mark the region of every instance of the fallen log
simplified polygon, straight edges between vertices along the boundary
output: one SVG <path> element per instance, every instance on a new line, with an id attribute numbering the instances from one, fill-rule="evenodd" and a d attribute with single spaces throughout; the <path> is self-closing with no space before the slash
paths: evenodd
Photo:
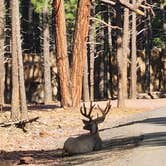
<path id="1" fill-rule="evenodd" d="M 33 118 L 25 120 L 12 121 L 4 122 L 0 123 L 0 127 L 8 127 L 12 125 L 15 125 L 17 127 L 22 128 L 24 125 L 24 128 L 27 123 L 31 123 L 38 120 L 39 118 L 40 117 L 36 117 L 34 118 Z M 22 127 L 20 127 L 21 125 Z"/>

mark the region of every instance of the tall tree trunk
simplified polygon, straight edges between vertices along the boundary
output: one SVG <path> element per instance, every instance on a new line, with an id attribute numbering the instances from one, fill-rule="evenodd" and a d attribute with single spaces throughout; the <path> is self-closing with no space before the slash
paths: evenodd
<path id="1" fill-rule="evenodd" d="M 122 34 L 121 30 L 117 29 L 117 57 L 118 73 L 118 105 L 116 106 L 123 108 L 125 105 L 125 101 L 123 87 L 124 83 L 123 76 L 123 55 L 122 40 Z M 116 6 L 117 16 L 117 26 L 122 27 L 122 25 L 121 20 L 122 22 L 121 14 L 121 10 L 119 5 Z"/>
<path id="2" fill-rule="evenodd" d="M 125 100 L 127 97 L 128 99 L 128 87 L 127 72 L 128 63 L 129 47 L 129 35 L 130 37 L 129 32 L 129 9 L 125 8 L 124 11 L 124 19 L 123 34 L 123 72 L 122 77 L 124 78 L 122 78 L 124 82 L 123 85 L 123 90 L 122 88 L 124 95 Z"/>
<path id="3" fill-rule="evenodd" d="M 148 93 L 150 93 L 150 64 L 151 48 L 151 34 L 152 36 L 151 29 L 151 17 L 148 11 L 147 13 L 147 17 L 145 22 L 146 34 L 146 38 L 145 49 L 146 57 L 145 62 L 146 60 L 145 64 L 146 62 L 145 67 L 146 67 L 145 74 L 145 91 Z"/>
<path id="4" fill-rule="evenodd" d="M 88 63 L 87 52 L 84 53 L 86 53 L 85 58 L 85 62 L 84 69 L 83 73 L 84 71 L 83 76 L 83 101 L 88 102 L 90 98 L 89 95 L 89 83 L 88 79 L 89 81 L 88 76 L 89 78 L 88 69 Z"/>
<path id="5" fill-rule="evenodd" d="M 44 44 L 44 91 L 45 89 L 44 98 L 44 103 L 46 104 L 50 104 L 52 101 L 52 94 L 51 79 L 50 62 L 50 48 L 49 50 L 50 46 L 49 40 L 50 38 L 49 30 L 48 17 L 48 0 L 46 0 L 45 3 L 45 5 L 43 11 L 43 34 L 44 38 L 43 36 Z"/>
<path id="6" fill-rule="evenodd" d="M 111 43 L 110 39 L 111 31 L 109 28 L 111 27 L 104 27 L 104 78 L 105 82 L 104 95 L 105 98 L 110 98 L 111 96 L 110 89 L 111 91 L 110 86 L 110 60 L 111 62 L 110 56 L 111 52 L 110 47 L 111 45 L 110 41 Z M 106 8 L 104 14 L 103 13 L 104 20 L 107 24 L 111 25 L 110 21 L 109 6 L 108 4 L 105 8 Z"/>
<path id="7" fill-rule="evenodd" d="M 162 57 L 163 56 L 164 65 L 163 78 L 164 76 L 163 81 L 164 85 L 163 89 L 164 87 L 164 92 L 166 92 L 166 5 L 164 6 L 162 6 L 163 12 L 163 23 L 164 37 L 164 46 L 163 53 Z"/>
<path id="8" fill-rule="evenodd" d="M 163 6 L 163 30 L 164 30 L 164 49 L 165 49 L 165 54 L 166 54 L 166 5 L 165 6 Z M 166 55 L 165 56 L 166 56 Z"/>
<path id="9" fill-rule="evenodd" d="M 112 98 L 110 97 L 114 98 L 113 82 L 113 70 L 112 66 L 113 66 L 112 62 L 113 56 L 113 49 L 112 34 L 112 28 L 110 27 L 108 27 L 108 38 L 109 54 L 109 63 L 108 76 L 109 80 L 108 84 L 109 82 L 108 88 L 109 86 L 108 94 L 108 98 Z M 110 25 L 112 24 L 111 19 L 111 14 L 112 13 L 108 12 L 108 24 Z M 111 8 L 109 5 L 108 10 L 108 11 L 112 10 L 109 8 Z"/>
<path id="10" fill-rule="evenodd" d="M 69 63 L 67 53 L 67 42 L 66 29 L 64 5 L 64 1 L 62 0 L 54 0 L 54 3 L 53 3 L 55 11 L 55 31 L 56 29 L 55 35 L 56 35 L 55 37 L 57 49 L 57 53 L 56 54 L 57 58 L 58 74 L 59 72 L 60 85 L 61 103 L 61 105 L 65 107 L 69 107 L 72 106 L 71 88 L 70 81 Z"/>
<path id="11" fill-rule="evenodd" d="M 13 85 L 12 94 L 12 119 L 15 120 L 22 119 L 27 119 L 27 110 L 26 99 L 24 82 L 23 65 L 22 55 L 21 42 L 20 28 L 19 11 L 19 1 L 17 0 L 11 0 L 12 14 L 12 81 Z"/>
<path id="12" fill-rule="evenodd" d="M 0 2 L 0 105 L 3 105 L 4 103 L 4 86 L 5 76 L 4 61 L 4 41 L 5 37 L 4 35 L 5 19 L 5 2 L 6 1 L 2 0 Z"/>
<path id="13" fill-rule="evenodd" d="M 136 48 L 136 38 L 137 34 L 136 27 L 136 13 L 134 12 L 132 12 L 132 35 L 131 48 L 132 46 L 131 52 L 132 50 L 131 55 L 131 81 L 130 79 L 131 83 L 131 97 L 132 99 L 136 99 L 137 91 L 137 72 L 136 67 L 137 63 Z M 133 4 L 137 3 L 135 2 L 137 1 L 133 0 Z"/>
<path id="14" fill-rule="evenodd" d="M 79 0 L 78 4 L 78 8 L 76 22 L 74 38 L 73 49 L 72 54 L 73 52 L 72 69 L 72 73 L 71 77 L 72 81 L 72 93 L 73 103 L 73 107 L 76 107 L 80 105 L 80 103 L 82 92 L 82 85 L 83 71 L 85 60 L 86 43 L 89 27 L 89 19 L 90 13 L 91 1 L 89 0 Z"/>
<path id="15" fill-rule="evenodd" d="M 12 92 L 12 109 L 11 116 L 12 120 L 16 120 L 20 119 L 20 101 L 19 84 L 19 78 L 18 80 L 19 76 L 18 62 L 17 45 L 16 38 L 17 32 L 16 34 L 17 30 L 15 29 L 17 29 L 15 17 L 16 17 L 18 10 L 17 12 L 16 7 L 15 0 L 13 0 L 11 1 L 12 13 L 12 87 L 13 85 Z"/>
<path id="16" fill-rule="evenodd" d="M 105 43 L 104 39 L 105 41 L 104 34 L 105 36 L 104 31 L 104 29 L 102 28 L 103 29 L 99 29 L 100 37 L 101 38 L 97 41 L 102 43 L 103 42 L 104 44 L 100 46 L 100 50 L 102 50 L 100 54 L 99 55 L 99 59 L 98 57 L 99 63 L 99 79 L 98 77 L 99 81 L 99 94 L 100 100 L 105 98 L 105 83 L 106 77 L 105 73 L 106 75 L 105 71 L 106 67 L 105 69 L 106 63 L 105 65 L 106 61 L 104 49 L 105 49 L 104 46 L 105 48 Z"/>
<path id="17" fill-rule="evenodd" d="M 11 44 L 11 10 L 10 3 L 11 5 L 10 1 L 4 1 L 6 2 L 5 4 L 6 8 L 5 13 L 6 14 L 5 17 L 5 24 L 6 22 L 5 29 L 6 27 L 5 36 L 5 55 L 7 58 L 11 58 L 11 54 L 10 52 L 12 51 Z M 5 66 L 5 97 L 4 99 L 6 103 L 11 103 L 12 93 L 11 94 L 12 84 L 12 70 L 11 63 L 6 63 Z"/>
<path id="18" fill-rule="evenodd" d="M 89 66 L 90 70 L 89 68 L 90 74 L 89 72 L 90 77 L 89 75 L 90 81 L 90 100 L 93 101 L 94 101 L 94 64 L 95 58 L 94 60 L 95 52 L 95 41 L 94 37 L 95 33 L 95 25 L 94 20 L 90 20 L 89 38 L 89 44 L 90 42 L 89 47 L 90 53 L 89 57 L 90 55 L 89 61 L 90 59 L 90 68 Z M 94 0 L 92 0 L 91 15 L 93 18 L 95 14 L 95 7 Z"/>

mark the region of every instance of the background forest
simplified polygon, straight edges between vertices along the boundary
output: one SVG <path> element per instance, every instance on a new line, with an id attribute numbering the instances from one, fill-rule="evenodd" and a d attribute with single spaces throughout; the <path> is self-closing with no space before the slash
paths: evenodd
<path id="1" fill-rule="evenodd" d="M 56 101 L 60 101 L 62 106 L 66 107 L 78 107 L 81 100 L 88 101 L 111 99 L 118 99 L 118 106 L 122 107 L 126 106 L 124 100 L 128 98 L 144 98 L 166 97 L 166 1 L 154 1 L 150 0 L 144 1 L 138 1 L 132 0 L 132 2 L 120 0 L 115 1 L 103 0 L 78 0 L 53 0 L 0 0 L 0 54 L 0 101 L 1 105 L 8 104 L 12 104 L 12 118 L 17 119 L 21 118 L 25 119 L 27 115 L 27 104 L 37 103 L 44 104 L 50 104 Z"/>

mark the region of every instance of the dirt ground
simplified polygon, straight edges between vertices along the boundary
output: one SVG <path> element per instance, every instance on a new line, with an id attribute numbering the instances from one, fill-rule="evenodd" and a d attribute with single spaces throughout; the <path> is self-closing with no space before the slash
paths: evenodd
<path id="1" fill-rule="evenodd" d="M 78 110 L 73 110 L 63 109 L 57 106 L 59 105 L 41 106 L 36 105 L 34 106 L 29 106 L 29 118 L 39 117 L 37 120 L 29 124 L 25 127 L 26 131 L 25 131 L 12 125 L 7 127 L 0 127 L 0 166 L 9 166 L 21 164 L 36 165 L 65 165 L 62 156 L 62 152 L 63 144 L 66 139 L 71 136 L 75 136 L 87 132 L 81 128 L 83 125 L 81 120 L 83 118 Z M 109 113 L 104 123 L 99 126 L 100 129 L 115 126 L 117 122 L 127 118 L 143 112 L 166 106 L 166 99 L 140 99 L 138 100 L 127 100 L 126 103 L 127 108 L 120 110 L 116 108 L 117 101 L 112 101 L 112 108 Z M 10 112 L 10 107 L 5 107 L 0 113 L 0 123 L 9 122 Z M 103 108 L 106 106 L 106 100 L 101 102 L 97 102 L 98 105 Z M 65 158 L 65 160 L 70 160 L 70 158 Z M 117 155 L 121 152 L 118 150 Z M 86 103 L 87 107 L 90 103 Z M 99 112 L 97 109 L 95 111 Z"/>

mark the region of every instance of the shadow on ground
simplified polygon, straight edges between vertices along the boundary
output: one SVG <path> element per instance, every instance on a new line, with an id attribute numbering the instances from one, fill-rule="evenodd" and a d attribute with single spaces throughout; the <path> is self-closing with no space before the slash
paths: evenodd
<path id="1" fill-rule="evenodd" d="M 152 133 L 144 134 L 143 137 L 144 137 L 142 142 L 141 145 L 142 146 L 154 147 L 155 146 L 166 146 L 166 132 L 155 132 L 157 133 Z"/>
<path id="2" fill-rule="evenodd" d="M 102 150 L 84 154 L 72 156 L 65 156 L 65 158 L 62 154 L 62 149 L 50 150 L 44 151 L 46 150 L 37 151 L 33 150 L 27 151 L 14 151 L 10 152 L 0 151 L 0 165 L 6 166 L 10 166 L 10 163 L 15 163 L 19 164 L 22 157 L 31 157 L 32 159 L 31 164 L 50 164 L 48 163 L 55 165 L 79 165 L 94 161 L 99 161 L 108 158 L 110 158 L 112 153 L 116 153 L 122 151 L 124 152 L 122 154 L 126 153 L 123 151 L 126 150 L 134 148 L 138 146 L 150 146 L 148 147 L 157 146 L 166 146 L 166 132 L 160 132 L 156 133 L 149 133 L 144 135 L 133 137 L 120 138 L 116 139 L 104 140 L 103 143 L 103 148 Z"/>
<path id="3" fill-rule="evenodd" d="M 32 110 L 36 111 L 34 110 L 46 111 L 58 108 L 63 108 L 61 107 L 57 104 L 58 105 L 54 104 L 47 105 L 39 104 L 35 104 L 33 105 L 28 105 L 28 110 L 30 111 L 34 111 Z M 11 111 L 11 106 L 9 105 L 5 106 L 3 106 L 2 111 L 2 112 Z"/>
<path id="4" fill-rule="evenodd" d="M 142 120 L 134 121 L 128 123 L 122 124 L 114 127 L 112 128 L 124 127 L 122 126 L 127 126 L 139 123 L 147 123 L 152 124 L 161 125 L 165 126 L 166 124 L 166 117 L 157 117 L 153 118 L 150 118 Z"/>

